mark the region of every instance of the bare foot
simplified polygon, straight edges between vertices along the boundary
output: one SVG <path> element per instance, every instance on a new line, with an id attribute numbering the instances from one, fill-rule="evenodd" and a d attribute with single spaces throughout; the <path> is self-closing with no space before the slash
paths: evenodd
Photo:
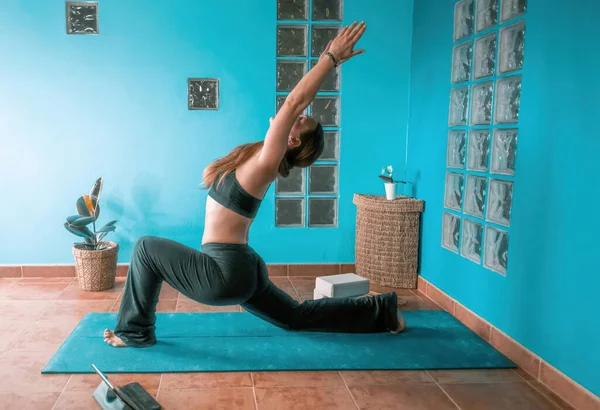
<path id="1" fill-rule="evenodd" d="M 115 347 L 125 347 L 127 346 L 120 338 L 116 336 L 112 330 L 106 329 L 104 332 L 104 341 L 109 344 Z"/>
<path id="2" fill-rule="evenodd" d="M 397 334 L 401 332 L 406 328 L 406 324 L 405 320 L 402 315 L 400 311 L 398 311 L 398 327 L 395 331 L 391 331 L 392 334 Z"/>

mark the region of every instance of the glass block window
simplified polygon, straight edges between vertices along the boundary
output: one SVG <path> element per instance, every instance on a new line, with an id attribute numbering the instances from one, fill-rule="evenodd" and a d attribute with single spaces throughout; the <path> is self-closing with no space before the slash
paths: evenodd
<path id="1" fill-rule="evenodd" d="M 308 34 L 306 25 L 277 25 L 277 48 L 276 52 L 278 57 L 305 57 L 307 54 L 307 42 Z"/>
<path id="2" fill-rule="evenodd" d="M 442 247 L 443 247 L 455 253 L 458 253 L 460 224 L 460 217 L 456 215 L 446 212 L 444 212 L 442 222 Z"/>
<path id="3" fill-rule="evenodd" d="M 310 227 L 333 227 L 337 226 L 337 198 L 319 198 L 311 197 L 309 201 L 308 217 L 309 221 L 308 223 Z"/>
<path id="4" fill-rule="evenodd" d="M 324 149 L 317 161 L 309 168 L 293 168 L 287 178 L 279 176 L 275 183 L 275 226 L 279 228 L 329 228 L 338 226 L 341 128 L 341 82 L 341 66 L 332 70 L 322 84 L 315 99 L 305 112 L 320 122 L 324 129 Z M 329 41 L 335 37 L 342 27 L 343 11 L 343 0 L 276 0 L 277 9 L 276 56 L 275 113 L 280 110 L 289 94 L 308 71 L 315 67 L 321 54 Z M 466 139 L 463 134 L 463 145 L 458 148 L 464 153 L 466 149 Z M 472 54 L 472 49 L 463 51 Z"/>
<path id="5" fill-rule="evenodd" d="M 305 177 L 306 173 L 304 169 L 298 168 L 293 168 L 290 172 L 289 176 L 286 178 L 281 177 L 277 178 L 275 185 L 276 194 L 281 195 L 288 194 L 295 194 L 304 195 L 306 188 Z"/>
<path id="6" fill-rule="evenodd" d="M 312 0 L 312 17 L 313 21 L 341 21 L 343 14 L 343 0 Z"/>
<path id="7" fill-rule="evenodd" d="M 188 108 L 191 110 L 215 110 L 219 108 L 219 83 L 218 79 L 210 79 L 190 78 L 188 81 Z"/>
<path id="8" fill-rule="evenodd" d="M 305 224 L 305 198 L 276 198 L 276 226 L 297 227 L 303 227 Z"/>
<path id="9" fill-rule="evenodd" d="M 309 169 L 309 193 L 314 194 L 337 194 L 338 190 L 338 165 L 320 165 L 314 164 Z"/>
<path id="10" fill-rule="evenodd" d="M 507 275 L 511 219 L 516 181 L 516 165 L 519 134 L 521 92 L 524 82 L 522 71 L 525 64 L 527 0 L 455 0 L 452 46 L 447 52 L 452 64 L 449 76 L 450 91 L 448 97 L 448 134 L 443 137 L 446 142 L 446 168 L 443 177 L 443 208 L 441 224 L 441 247 L 470 262 L 482 265 L 486 270 Z"/>
<path id="11" fill-rule="evenodd" d="M 98 1 L 80 2 L 66 1 L 66 22 L 67 34 L 99 34 L 98 19 Z"/>
<path id="12" fill-rule="evenodd" d="M 306 20 L 308 13 L 308 0 L 277 0 L 277 20 Z"/>

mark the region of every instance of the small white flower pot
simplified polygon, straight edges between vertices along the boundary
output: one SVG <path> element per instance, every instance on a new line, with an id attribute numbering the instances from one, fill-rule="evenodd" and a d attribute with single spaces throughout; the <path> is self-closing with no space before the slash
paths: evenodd
<path id="1" fill-rule="evenodd" d="M 385 187 L 386 195 L 387 200 L 395 200 L 396 198 L 397 187 L 397 183 L 393 182 L 395 183 L 385 183 Z"/>

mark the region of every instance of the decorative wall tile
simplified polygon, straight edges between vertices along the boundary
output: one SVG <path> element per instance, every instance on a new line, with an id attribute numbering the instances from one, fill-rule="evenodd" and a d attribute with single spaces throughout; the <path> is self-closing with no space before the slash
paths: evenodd
<path id="1" fill-rule="evenodd" d="M 288 56 L 305 57 L 307 54 L 307 25 L 277 25 L 277 57 L 283 57 Z"/>
<path id="2" fill-rule="evenodd" d="M 340 30 L 341 30 L 341 26 L 314 25 L 312 28 L 311 55 L 313 57 L 319 57 L 323 51 L 324 51 L 330 40 L 335 38 Z"/>
<path id="3" fill-rule="evenodd" d="M 200 78 L 190 78 L 188 81 L 188 108 L 191 110 L 215 110 L 219 108 L 219 83 L 218 79 Z"/>
<path id="4" fill-rule="evenodd" d="M 477 84 L 472 86 L 471 97 L 471 110 L 470 121 L 471 125 L 486 125 L 491 123 L 493 95 L 493 82 L 488 82 Z"/>
<path id="5" fill-rule="evenodd" d="M 465 198 L 464 213 L 479 218 L 483 218 L 483 211 L 485 200 L 486 178 L 472 175 L 467 175 L 467 179 L 465 191 Z"/>
<path id="6" fill-rule="evenodd" d="M 311 227 L 336 227 L 338 222 L 337 207 L 337 198 L 309 198 L 309 202 L 308 217 L 309 221 L 308 225 Z"/>
<path id="7" fill-rule="evenodd" d="M 487 201 L 486 212 L 486 221 L 497 223 L 508 227 L 510 224 L 512 201 L 513 183 L 509 181 L 494 179 L 490 179 Z"/>
<path id="8" fill-rule="evenodd" d="M 519 23 L 500 29 L 499 68 L 499 73 L 505 73 L 521 69 L 523 68 L 525 36 L 525 21 L 518 22 Z"/>
<path id="9" fill-rule="evenodd" d="M 276 82 L 276 91 L 292 91 L 293 89 L 306 73 L 307 67 L 307 63 L 304 61 L 284 61 L 281 60 L 277 61 Z"/>
<path id="10" fill-rule="evenodd" d="M 464 257 L 479 264 L 481 260 L 481 247 L 482 243 L 483 229 L 481 224 L 466 218 L 464 218 L 462 222 L 462 229 L 460 253 Z"/>
<path id="11" fill-rule="evenodd" d="M 513 76 L 497 80 L 496 90 L 495 115 L 495 122 L 500 124 L 505 123 L 517 123 L 519 118 L 521 90 L 521 76 Z"/>
<path id="12" fill-rule="evenodd" d="M 323 81 L 319 90 L 319 91 L 330 92 L 336 92 L 340 90 L 340 78 L 341 66 L 339 66 L 330 71 Z M 311 60 L 311 70 L 317 64 L 318 60 Z"/>
<path id="13" fill-rule="evenodd" d="M 339 159 L 340 142 L 339 141 L 339 131 L 324 131 L 324 148 L 319 160 L 324 161 L 338 161 Z"/>
<path id="14" fill-rule="evenodd" d="M 521 15 L 525 13 L 527 8 L 527 0 L 501 0 L 501 22 L 504 22 Z"/>
<path id="15" fill-rule="evenodd" d="M 464 175 L 452 172 L 447 172 L 446 174 L 445 193 L 444 206 L 449 209 L 460 211 L 462 203 L 463 198 L 464 180 Z"/>
<path id="16" fill-rule="evenodd" d="M 485 244 L 483 261 L 484 267 L 506 276 L 508 260 L 508 232 L 486 225 L 485 232 L 484 242 Z"/>
<path id="17" fill-rule="evenodd" d="M 453 55 L 452 78 L 452 83 L 458 83 L 468 81 L 470 78 L 471 65 L 472 57 L 472 42 L 468 42 L 458 45 L 453 48 Z"/>
<path id="18" fill-rule="evenodd" d="M 455 5 L 454 16 L 454 41 L 456 41 L 469 36 L 473 34 L 473 20 L 474 4 L 473 0 L 462 0 Z"/>
<path id="19" fill-rule="evenodd" d="M 468 138 L 467 163 L 467 170 L 482 172 L 486 172 L 488 168 L 488 162 L 489 144 L 490 134 L 489 130 L 470 130 Z"/>
<path id="20" fill-rule="evenodd" d="M 66 11 L 67 33 L 70 34 L 99 34 L 98 19 L 98 2 L 66 2 Z"/>
<path id="21" fill-rule="evenodd" d="M 460 219 L 458 216 L 445 212 L 443 213 L 442 230 L 442 247 L 454 252 L 458 254 L 459 237 L 460 223 Z"/>
<path id="22" fill-rule="evenodd" d="M 475 45 L 473 75 L 474 79 L 478 79 L 490 76 L 494 74 L 495 61 L 496 57 L 496 34 L 495 32 L 476 39 Z"/>
<path id="23" fill-rule="evenodd" d="M 342 0 L 312 0 L 312 19 L 316 21 L 327 20 L 335 20 L 339 21 L 342 20 L 343 13 L 342 4 Z"/>
<path id="24" fill-rule="evenodd" d="M 482 31 L 498 23 L 498 0 L 478 0 L 477 5 L 476 30 L 478 32 Z"/>
<path id="25" fill-rule="evenodd" d="M 459 87 L 451 90 L 450 98 L 449 119 L 449 126 L 463 126 L 467 124 L 468 101 L 469 87 Z"/>
<path id="26" fill-rule="evenodd" d="M 305 198 L 276 198 L 276 209 L 275 213 L 276 221 L 276 226 L 281 227 L 302 227 L 306 224 L 304 223 L 305 215 Z"/>
<path id="27" fill-rule="evenodd" d="M 311 104 L 311 115 L 325 127 L 328 126 L 339 126 L 340 121 L 340 117 L 339 113 L 340 109 L 340 102 L 339 97 L 316 97 Z"/>
<path id="28" fill-rule="evenodd" d="M 307 4 L 308 0 L 277 0 L 277 20 L 307 20 Z"/>
<path id="29" fill-rule="evenodd" d="M 515 171 L 516 151 L 517 147 L 518 131 L 517 129 L 498 129 L 494 130 L 491 154 L 491 172 L 497 174 L 514 175 Z"/>
<path id="30" fill-rule="evenodd" d="M 452 168 L 464 168 L 465 163 L 466 143 L 466 132 L 461 130 L 455 130 L 453 131 L 449 131 L 448 135 L 447 150 L 447 156 L 446 163 L 447 167 Z"/>
<path id="31" fill-rule="evenodd" d="M 309 167 L 309 194 L 337 194 L 338 190 L 338 165 L 313 165 Z"/>
<path id="32" fill-rule="evenodd" d="M 292 168 L 289 175 L 285 178 L 279 175 L 276 180 L 276 194 L 305 194 L 305 178 L 306 170 L 303 168 Z"/>

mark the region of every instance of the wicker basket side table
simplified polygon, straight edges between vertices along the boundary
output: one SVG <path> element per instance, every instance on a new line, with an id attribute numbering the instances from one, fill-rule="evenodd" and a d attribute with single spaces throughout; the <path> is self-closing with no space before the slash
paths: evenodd
<path id="1" fill-rule="evenodd" d="M 354 194 L 353 202 L 357 207 L 355 256 L 356 260 L 356 273 L 368 279 L 377 285 L 413 289 L 417 287 L 417 273 L 418 263 L 420 215 L 423 211 L 424 201 L 398 195 L 396 200 L 387 200 L 385 196 Z"/>

